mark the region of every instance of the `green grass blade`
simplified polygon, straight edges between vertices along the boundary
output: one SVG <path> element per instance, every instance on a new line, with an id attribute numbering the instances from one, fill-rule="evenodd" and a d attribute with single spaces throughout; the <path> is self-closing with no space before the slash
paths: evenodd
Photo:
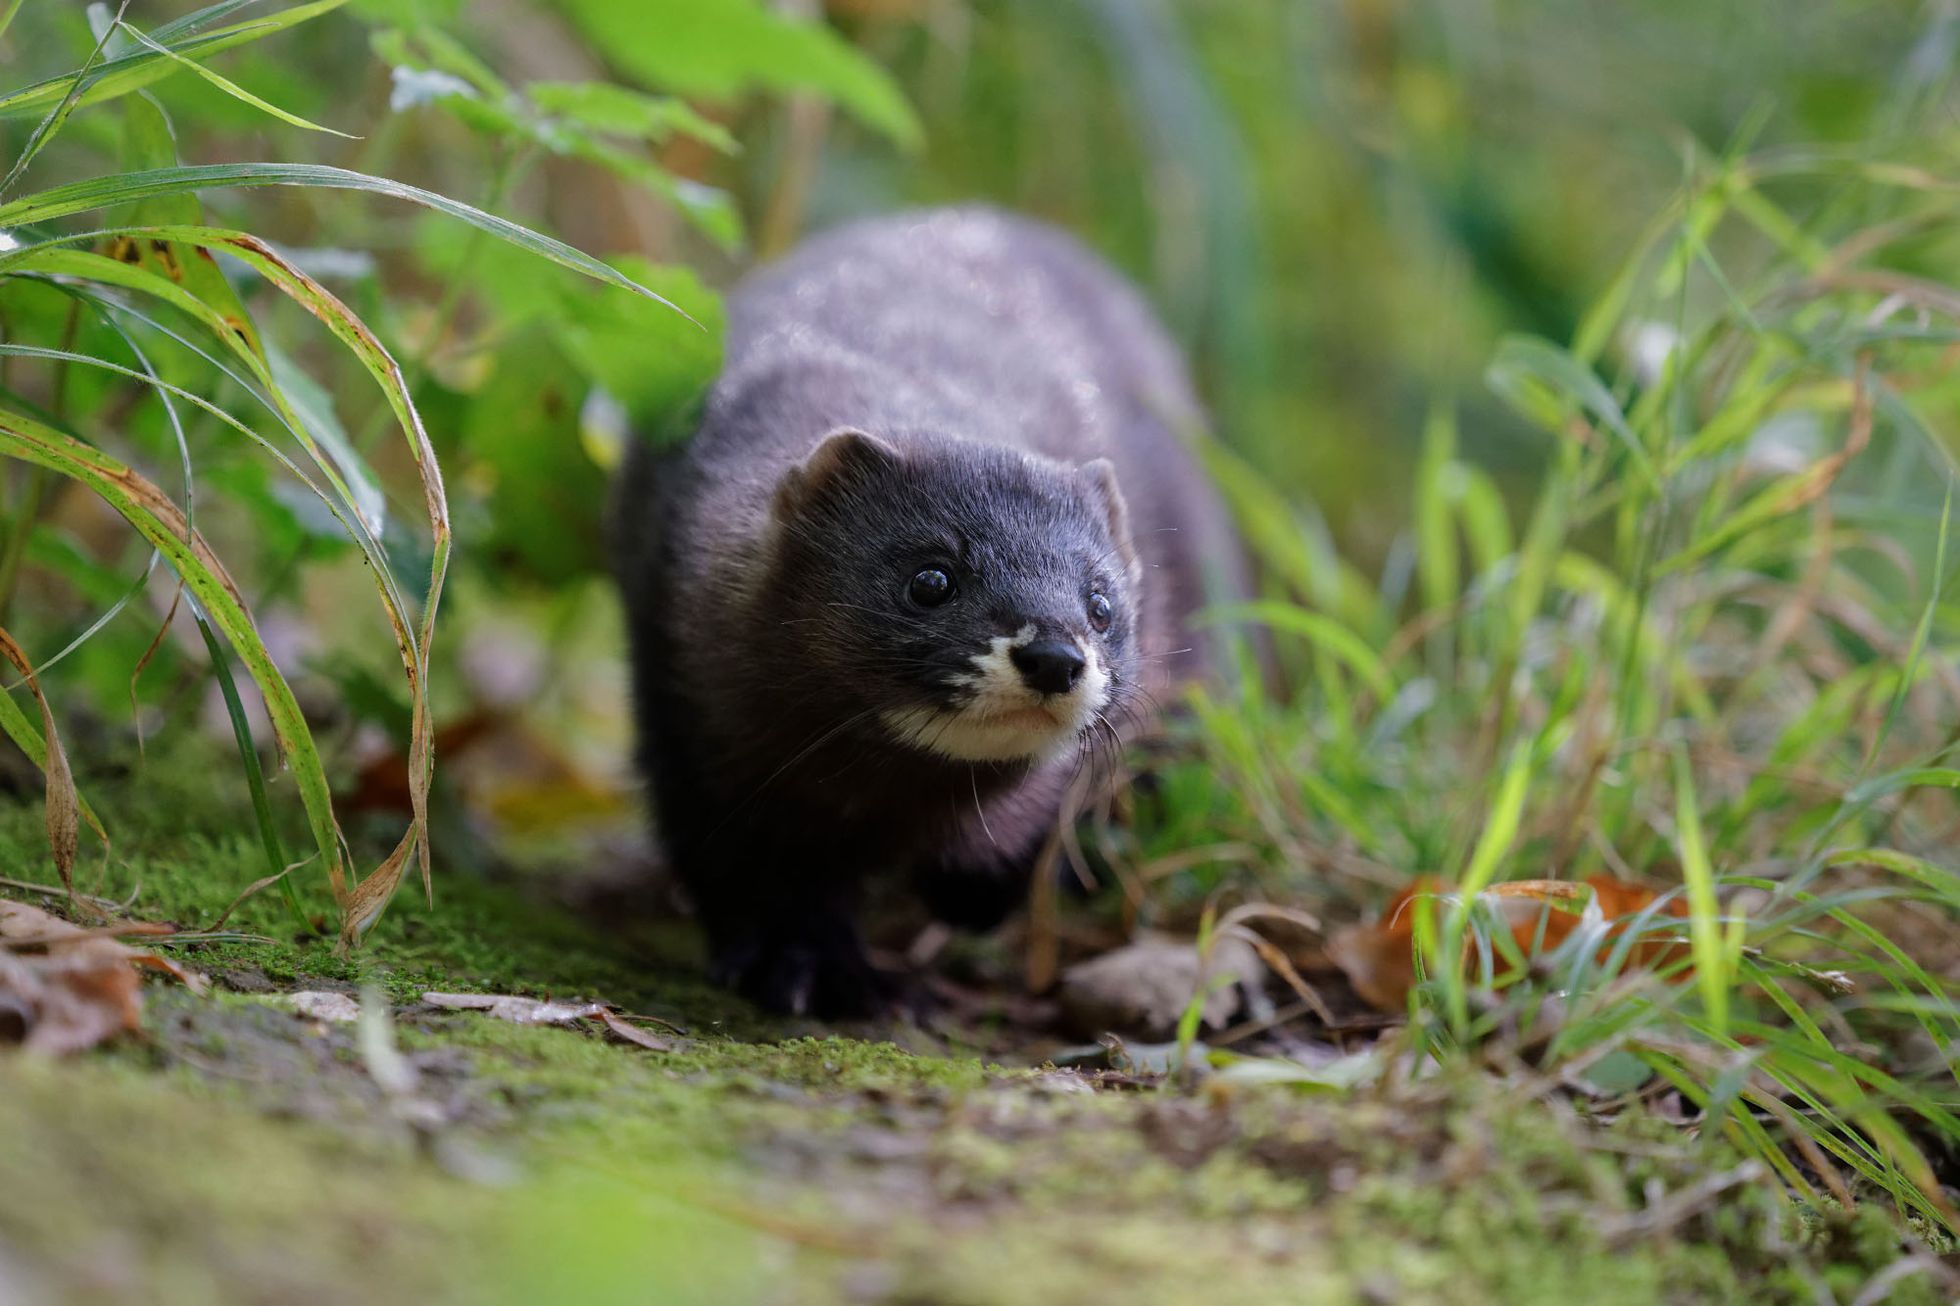
<path id="1" fill-rule="evenodd" d="M 246 779 L 270 874 L 276 878 L 301 934 L 313 933 L 311 923 L 290 876 L 281 873 L 288 864 L 276 826 L 260 758 L 226 652 L 206 617 L 193 602 L 190 610 L 206 646 L 212 671 L 220 688 Z"/>
<path id="2" fill-rule="evenodd" d="M 385 554 L 380 554 L 371 570 L 382 590 L 385 609 L 395 629 L 409 686 L 413 720 L 410 794 L 417 813 L 403 845 L 410 851 L 419 849 L 426 859 L 426 794 L 433 772 L 433 730 L 426 703 L 427 651 L 447 563 L 449 536 L 440 478 L 417 419 L 413 419 L 415 435 L 421 442 L 422 464 L 432 478 L 429 491 L 436 536 L 429 594 L 424 603 L 419 637 L 393 582 Z M 201 397 L 145 374 L 88 356 L 26 346 L 0 345 L 0 355 L 46 358 L 110 370 L 152 384 L 160 394 L 189 401 L 261 445 L 290 472 L 303 482 L 357 540 L 380 550 L 350 516 L 351 508 L 318 487 L 282 454 L 235 417 Z M 343 905 L 343 938 L 350 946 L 378 916 L 399 877 L 403 862 L 393 856 L 344 896 L 336 880 L 336 896 Z M 408 402 L 396 376 L 397 402 Z M 338 869 L 329 864 L 330 877 Z"/>
<path id="3" fill-rule="evenodd" d="M 1274 630 L 1298 636 L 1349 668 L 1383 704 L 1395 694 L 1395 678 L 1381 658 L 1360 636 L 1334 618 L 1275 600 L 1219 605 L 1206 610 L 1201 619 L 1205 625 L 1244 622 L 1262 624 Z"/>
<path id="4" fill-rule="evenodd" d="M 0 183 L 0 196 L 4 196 L 27 169 L 39 152 L 58 131 L 79 103 L 84 77 L 97 66 L 112 32 L 106 28 L 98 36 L 80 74 L 57 95 L 51 97 L 52 105 L 30 134 L 21 151 Z M 132 0 L 122 0 L 115 16 L 118 22 Z"/>
<path id="5" fill-rule="evenodd" d="M 1714 872 L 1707 853 L 1690 767 L 1685 754 L 1676 754 L 1676 831 L 1689 908 L 1690 944 L 1696 970 L 1696 977 L 1710 1024 L 1718 1036 L 1726 1036 L 1730 990 L 1724 934 Z"/>
<path id="6" fill-rule="evenodd" d="M 309 818 L 309 823 L 337 898 L 347 893 L 341 834 L 333 816 L 330 790 L 314 740 L 288 684 L 260 640 L 233 581 L 202 539 L 188 530 L 181 511 L 156 486 L 114 458 L 17 411 L 0 409 L 0 451 L 81 483 L 109 504 L 161 553 L 224 635 L 257 685 Z"/>
<path id="7" fill-rule="evenodd" d="M 1896 725 L 1906 698 L 1915 681 L 1945 586 L 1947 552 L 1953 500 L 1953 486 L 1949 480 L 1942 508 L 1933 566 L 1933 581 L 1927 603 L 1922 611 L 1905 658 L 1904 669 L 1879 731 L 1874 736 L 1861 766 L 1861 772 L 1869 769 L 1883 745 Z"/>
<path id="8" fill-rule="evenodd" d="M 1417 564 L 1423 609 L 1430 612 L 1443 610 L 1455 601 L 1460 589 L 1460 571 L 1452 499 L 1448 483 L 1456 446 L 1455 416 L 1446 406 L 1433 407 L 1424 425 L 1421 454 L 1417 463 L 1415 518 L 1417 541 Z"/>
<path id="9" fill-rule="evenodd" d="M 181 65 L 162 53 L 146 49 L 42 81 L 0 98 L 0 116 L 30 114 L 68 101 L 72 108 L 87 107 L 134 92 L 181 71 Z M 173 54 L 186 58 L 206 56 L 281 32 L 340 7 L 347 0 L 316 0 L 280 12 L 197 35 L 198 29 L 219 17 L 244 6 L 238 3 L 220 4 L 156 28 L 150 36 Z"/>
<path id="10" fill-rule="evenodd" d="M 289 125 L 306 130 L 334 135 L 347 139 L 359 138 L 301 117 L 265 100 L 194 60 L 175 52 L 127 22 L 117 25 L 141 44 L 166 58 L 184 66 L 221 92 Z"/>
<path id="11" fill-rule="evenodd" d="M 1522 743 L 1513 750 L 1478 839 L 1458 886 L 1466 899 L 1482 892 L 1494 879 L 1519 830 L 1529 787 L 1532 753 L 1528 745 Z"/>
<path id="12" fill-rule="evenodd" d="M 412 185 L 326 165 L 267 163 L 239 163 L 154 169 L 90 179 L 32 194 L 0 205 L 0 230 L 155 197 L 223 188 L 289 186 L 353 190 L 418 204 L 462 221 L 512 245 L 610 285 L 626 289 L 660 303 L 693 322 L 683 310 L 598 259 L 516 223 Z M 252 238 L 216 229 L 200 229 L 216 246 L 263 245 Z M 0 256 L 0 272 L 6 269 L 9 259 Z"/>
<path id="13" fill-rule="evenodd" d="M 1661 485 L 1658 471 L 1646 448 L 1630 426 L 1620 405 L 1594 372 L 1565 351 L 1541 338 L 1514 335 L 1502 341 L 1487 371 L 1487 384 L 1522 412 L 1556 434 L 1564 435 L 1566 415 L 1574 405 L 1592 414 L 1619 441 L 1647 488 L 1656 489 Z"/>

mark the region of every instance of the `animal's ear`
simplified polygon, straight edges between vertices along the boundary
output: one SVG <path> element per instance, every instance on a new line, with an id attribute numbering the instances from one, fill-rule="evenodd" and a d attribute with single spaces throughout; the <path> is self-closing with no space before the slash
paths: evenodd
<path id="1" fill-rule="evenodd" d="M 1076 472 L 1092 498 L 1104 511 L 1111 540 L 1123 562 L 1130 584 L 1135 587 L 1141 580 L 1142 568 L 1131 531 L 1127 504 L 1119 486 L 1115 467 L 1108 458 L 1098 458 L 1084 464 Z"/>
<path id="2" fill-rule="evenodd" d="M 820 496 L 852 485 L 866 476 L 897 464 L 901 456 L 890 444 L 855 428 L 840 428 L 827 435 L 801 464 L 791 467 L 778 482 L 772 502 L 772 515 L 780 521 L 792 518 Z"/>

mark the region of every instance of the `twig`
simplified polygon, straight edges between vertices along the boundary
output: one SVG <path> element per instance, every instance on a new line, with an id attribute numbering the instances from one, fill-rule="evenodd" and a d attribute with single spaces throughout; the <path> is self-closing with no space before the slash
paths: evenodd
<path id="1" fill-rule="evenodd" d="M 0 886 L 47 896 L 65 898 L 69 896 L 68 891 L 61 888 L 0 876 Z M 77 893 L 73 897 L 103 911 L 118 911 L 122 905 L 112 900 L 87 894 Z"/>
<path id="2" fill-rule="evenodd" d="M 1623 1248 L 1640 1238 L 1666 1232 L 1712 1207 L 1721 1196 L 1733 1188 L 1760 1180 L 1768 1171 L 1761 1161 L 1750 1159 L 1730 1170 L 1709 1176 L 1693 1186 L 1677 1191 L 1639 1211 L 1611 1221 L 1603 1221 L 1601 1230 L 1609 1247 Z"/>

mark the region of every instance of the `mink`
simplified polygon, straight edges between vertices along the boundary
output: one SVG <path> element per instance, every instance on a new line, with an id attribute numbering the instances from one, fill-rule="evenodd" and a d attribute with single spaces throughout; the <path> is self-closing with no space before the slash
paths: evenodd
<path id="1" fill-rule="evenodd" d="M 636 441 L 615 487 L 612 546 L 627 617 L 640 765 L 650 787 L 656 832 L 707 936 L 712 977 L 771 1010 L 836 1018 L 880 1010 L 892 986 L 868 961 L 854 916 L 868 876 L 903 874 L 934 916 L 963 928 L 989 930 L 1014 910 L 1080 768 L 1102 764 L 1185 681 L 1217 663 L 1190 620 L 1208 594 L 1243 589 L 1242 563 L 1225 515 L 1184 439 L 1204 423 L 1177 350 L 1136 291 L 1068 235 L 1025 218 L 961 207 L 868 219 L 819 236 L 750 276 L 730 295 L 725 360 L 689 441 L 663 449 Z"/>

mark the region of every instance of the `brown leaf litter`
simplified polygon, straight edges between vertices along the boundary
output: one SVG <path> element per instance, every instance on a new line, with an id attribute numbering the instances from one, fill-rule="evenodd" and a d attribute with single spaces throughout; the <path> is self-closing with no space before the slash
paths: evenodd
<path id="1" fill-rule="evenodd" d="M 485 1012 L 493 1018 L 521 1025 L 545 1025 L 572 1026 L 587 1020 L 598 1021 L 611 1036 L 651 1051 L 672 1051 L 672 1045 L 649 1032 L 630 1023 L 610 1003 L 561 1003 L 513 995 L 465 994 L 425 992 L 422 999 L 432 1006 L 453 1010 L 476 1010 Z"/>
<path id="2" fill-rule="evenodd" d="M 127 945 L 117 936 L 167 934 L 169 927 L 120 922 L 86 929 L 27 904 L 0 899 L 0 1043 L 17 1043 L 31 1053 L 58 1056 L 86 1049 L 118 1034 L 140 1032 L 143 1009 L 140 969 L 161 970 L 200 994 L 206 988 L 203 978 L 167 959 Z"/>

